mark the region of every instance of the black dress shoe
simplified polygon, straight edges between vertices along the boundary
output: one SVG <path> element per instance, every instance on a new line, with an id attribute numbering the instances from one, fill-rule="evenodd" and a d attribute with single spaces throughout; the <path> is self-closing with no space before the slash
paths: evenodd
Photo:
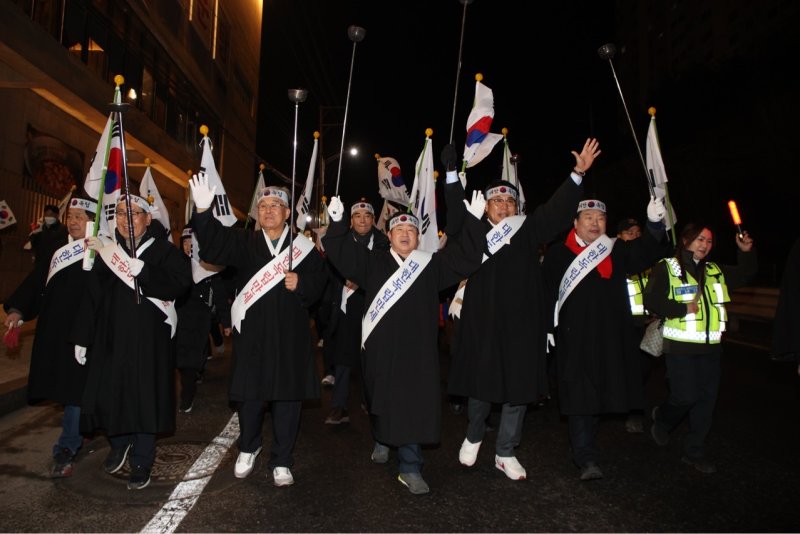
<path id="1" fill-rule="evenodd" d="M 694 458 L 684 455 L 681 460 L 684 463 L 692 466 L 698 471 L 705 474 L 712 474 L 717 472 L 717 469 L 714 463 L 703 457 L 698 458 Z"/>

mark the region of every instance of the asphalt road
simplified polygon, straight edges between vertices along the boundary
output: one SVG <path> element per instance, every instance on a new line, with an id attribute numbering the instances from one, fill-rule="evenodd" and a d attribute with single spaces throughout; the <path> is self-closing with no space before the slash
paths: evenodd
<path id="1" fill-rule="evenodd" d="M 367 417 L 359 409 L 360 392 L 351 393 L 351 423 L 335 426 L 322 423 L 329 410 L 330 390 L 324 390 L 321 401 L 306 404 L 295 451 L 294 486 L 276 489 L 266 471 L 267 454 L 258 456 L 254 472 L 244 481 L 233 477 L 236 445 L 225 451 L 223 431 L 233 415 L 225 396 L 230 355 L 210 360 L 192 414 L 178 414 L 177 432 L 160 440 L 153 484 L 140 492 L 126 490 L 126 469 L 118 476 L 105 475 L 101 466 L 109 447 L 102 435 L 86 442 L 72 478 L 50 480 L 50 449 L 60 430 L 59 410 L 53 405 L 26 407 L 0 419 L 0 532 L 137 532 L 147 528 L 181 532 L 440 532 L 656 531 L 660 532 L 800 531 L 800 508 L 797 504 L 800 472 L 800 383 L 794 364 L 770 362 L 766 352 L 751 345 L 726 343 L 722 384 L 713 428 L 706 444 L 720 472 L 706 476 L 680 462 L 682 426 L 666 448 L 658 448 L 647 434 L 628 434 L 621 415 L 603 419 L 598 437 L 605 479 L 582 483 L 570 460 L 566 426 L 554 401 L 528 411 L 517 456 L 528 472 L 527 481 L 512 482 L 493 466 L 493 434 L 488 434 L 474 468 L 462 468 L 456 456 L 466 428 L 466 416 L 451 413 L 444 394 L 442 443 L 425 449 L 424 476 L 431 486 L 431 494 L 413 497 L 396 479 L 396 454 L 392 452 L 389 464 L 377 465 L 370 462 L 371 442 Z M 659 402 L 666 394 L 663 362 L 656 361 L 647 389 L 648 402 Z M 269 417 L 264 428 L 266 444 L 270 438 Z M 190 468 L 193 482 L 181 484 Z"/>

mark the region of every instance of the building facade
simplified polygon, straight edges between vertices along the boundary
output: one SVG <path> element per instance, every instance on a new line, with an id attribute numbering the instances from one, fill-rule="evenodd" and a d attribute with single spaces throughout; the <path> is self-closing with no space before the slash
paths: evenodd
<path id="1" fill-rule="evenodd" d="M 41 217 L 44 204 L 57 204 L 73 185 L 80 190 L 107 119 L 117 74 L 125 77 L 121 95 L 131 108 L 122 116 L 127 150 L 127 168 L 132 190 L 137 191 L 148 160 L 157 186 L 167 206 L 173 231 L 180 231 L 185 219 L 184 211 L 188 192 L 187 171 L 196 171 L 200 164 L 200 125 L 208 125 L 217 168 L 240 220 L 248 208 L 258 160 L 255 149 L 262 10 L 262 0 L 0 0 L 0 156 L 0 200 L 6 200 L 18 222 L 0 231 L 0 301 L 5 299 L 32 267 L 31 253 L 23 250 L 31 225 Z"/>

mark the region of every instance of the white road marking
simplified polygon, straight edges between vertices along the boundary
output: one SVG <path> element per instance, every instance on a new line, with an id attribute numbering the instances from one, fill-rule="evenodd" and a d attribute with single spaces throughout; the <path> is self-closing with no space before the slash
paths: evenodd
<path id="1" fill-rule="evenodd" d="M 197 501 L 211 478 L 207 473 L 213 473 L 219 465 L 229 449 L 237 439 L 240 432 L 238 415 L 234 414 L 223 430 L 206 448 L 187 472 L 182 482 L 178 484 L 162 508 L 140 532 L 145 533 L 154 533 L 169 534 L 174 532 Z"/>

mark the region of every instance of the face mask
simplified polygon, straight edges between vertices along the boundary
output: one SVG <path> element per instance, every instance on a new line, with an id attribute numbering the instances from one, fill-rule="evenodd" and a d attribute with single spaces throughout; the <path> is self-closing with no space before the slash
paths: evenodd
<path id="1" fill-rule="evenodd" d="M 55 217 L 44 217 L 44 221 L 47 226 L 52 225 L 56 223 L 57 222 L 57 218 Z"/>

